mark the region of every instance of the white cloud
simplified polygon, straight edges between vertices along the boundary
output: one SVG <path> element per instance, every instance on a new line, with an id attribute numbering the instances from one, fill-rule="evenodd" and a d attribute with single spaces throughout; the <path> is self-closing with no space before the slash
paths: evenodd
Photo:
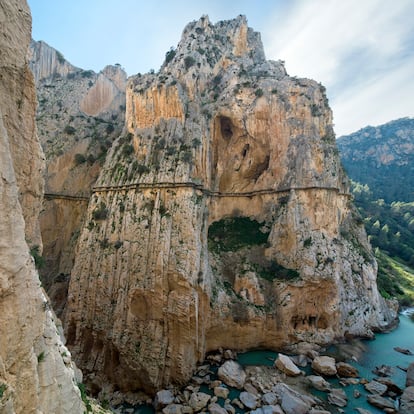
<path id="1" fill-rule="evenodd" d="M 391 3 L 378 0 L 312 0 L 314 1 L 297 0 L 291 8 L 282 16 L 274 16 L 263 37 L 268 58 L 285 60 L 288 72 L 292 75 L 309 77 L 321 82 L 327 87 L 327 91 L 333 105 L 338 134 L 347 133 L 366 125 L 389 121 L 397 116 L 413 115 L 413 107 L 409 103 L 408 73 L 414 66 L 414 32 L 412 22 L 414 11 L 414 2 L 407 0 L 397 0 Z"/>

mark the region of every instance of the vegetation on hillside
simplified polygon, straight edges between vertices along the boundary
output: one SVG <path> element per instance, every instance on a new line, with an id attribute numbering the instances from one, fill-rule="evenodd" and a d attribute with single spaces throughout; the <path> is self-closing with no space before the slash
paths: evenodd
<path id="1" fill-rule="evenodd" d="M 395 297 L 405 306 L 414 305 L 414 119 L 402 118 L 377 127 L 367 127 L 347 136 L 339 138 L 337 142 L 343 164 L 352 181 L 351 188 L 356 205 L 363 219 L 371 243 L 374 248 L 378 264 L 378 286 L 381 293 L 386 298 Z"/>

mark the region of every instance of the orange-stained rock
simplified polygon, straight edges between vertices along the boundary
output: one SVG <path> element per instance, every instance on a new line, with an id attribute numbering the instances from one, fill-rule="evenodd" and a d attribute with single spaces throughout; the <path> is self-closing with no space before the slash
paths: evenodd
<path id="1" fill-rule="evenodd" d="M 241 350 L 252 348 L 279 349 L 289 344 L 304 342 L 327 344 L 348 334 L 371 336 L 373 327 L 382 328 L 396 316 L 386 306 L 376 289 L 376 263 L 362 225 L 358 224 L 336 149 L 332 118 L 323 87 L 314 81 L 289 77 L 282 63 L 265 60 L 259 34 L 248 28 L 245 18 L 241 17 L 212 25 L 206 16 L 188 25 L 175 52 L 156 74 L 140 75 L 130 78 L 127 86 L 126 131 L 113 145 L 94 189 L 80 236 L 69 291 L 66 319 L 68 342 L 88 381 L 98 388 L 109 382 L 125 391 L 141 388 L 151 392 L 173 383 L 184 383 L 207 352 L 220 347 Z"/>

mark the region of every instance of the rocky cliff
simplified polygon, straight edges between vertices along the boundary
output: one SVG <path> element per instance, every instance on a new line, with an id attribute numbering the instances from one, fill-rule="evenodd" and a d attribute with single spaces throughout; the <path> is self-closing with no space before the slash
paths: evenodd
<path id="1" fill-rule="evenodd" d="M 35 121 L 36 98 L 33 77 L 27 64 L 26 53 L 30 41 L 31 19 L 26 1 L 6 0 L 0 3 L 0 51 L 1 63 L 0 86 L 0 169 L 1 173 L 0 188 L 0 298 L 0 413 L 83 413 L 84 407 L 76 381 L 70 355 L 59 334 L 60 328 L 41 288 L 38 275 L 26 241 L 41 246 L 38 219 L 42 200 L 44 159 L 36 134 Z"/>
<path id="2" fill-rule="evenodd" d="M 65 307 L 69 277 L 73 264 L 75 247 L 91 190 L 98 176 L 107 151 L 115 138 L 119 136 L 124 125 L 126 74 L 120 66 L 107 66 L 98 74 L 89 70 L 83 70 L 72 65 L 56 50 L 43 42 L 32 41 L 30 47 L 30 67 L 34 74 L 39 104 L 36 117 L 39 137 L 46 156 L 46 174 L 45 191 L 46 195 L 40 220 L 44 249 L 45 264 L 41 270 L 42 282 L 50 297 L 56 311 L 60 317 Z"/>
<path id="3" fill-rule="evenodd" d="M 151 392 L 169 383 L 183 383 L 207 352 L 223 346 L 234 349 L 295 347 L 300 342 L 329 343 L 348 335 L 371 336 L 374 329 L 381 329 L 394 317 L 385 305 L 376 288 L 376 265 L 361 222 L 351 202 L 346 178 L 340 166 L 332 125 L 332 115 L 322 86 L 313 81 L 288 77 L 282 62 L 266 61 L 259 34 L 249 28 L 244 17 L 212 25 L 206 16 L 188 25 L 177 48 L 169 51 L 159 72 L 131 77 L 128 82 L 126 101 L 126 130 L 111 148 L 90 200 L 85 224 L 80 235 L 69 291 L 66 330 L 69 345 L 92 387 L 99 391 L 107 382 L 124 391 L 142 388 Z"/>
<path id="4" fill-rule="evenodd" d="M 338 146 L 343 164 L 352 180 L 368 185 L 376 199 L 382 198 L 388 203 L 399 201 L 410 202 L 414 201 L 414 118 L 401 118 L 376 127 L 368 126 L 347 136 L 338 137 Z"/>

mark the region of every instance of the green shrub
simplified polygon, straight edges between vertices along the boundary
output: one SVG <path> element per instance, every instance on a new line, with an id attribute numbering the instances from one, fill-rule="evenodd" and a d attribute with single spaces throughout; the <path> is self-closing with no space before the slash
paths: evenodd
<path id="1" fill-rule="evenodd" d="M 184 62 L 186 70 L 187 70 L 192 66 L 194 65 L 196 61 L 195 60 L 192 56 L 187 56 L 184 58 Z"/>
<path id="2" fill-rule="evenodd" d="M 73 127 L 69 125 L 68 125 L 64 128 L 64 132 L 69 135 L 74 135 L 76 133 L 76 129 Z"/>
<path id="3" fill-rule="evenodd" d="M 124 156 L 128 156 L 132 154 L 134 151 L 134 147 L 132 145 L 128 144 L 127 144 L 122 147 L 122 153 Z"/>
<path id="4" fill-rule="evenodd" d="M 234 217 L 232 218 L 226 218 L 211 224 L 208 230 L 208 240 L 209 250 L 214 252 L 227 251 L 235 251 L 247 246 L 260 245 L 267 243 L 269 231 L 263 231 L 262 225 L 255 220 L 245 217 Z"/>
<path id="5" fill-rule="evenodd" d="M 176 54 L 176 51 L 172 46 L 169 51 L 166 52 L 165 59 L 165 63 L 167 64 L 171 61 L 172 61 Z"/>
<path id="6" fill-rule="evenodd" d="M 43 257 L 40 254 L 39 249 L 40 249 L 38 245 L 31 247 L 30 253 L 34 259 L 36 268 L 39 269 L 41 269 L 44 265 L 45 261 Z"/>
<path id="7" fill-rule="evenodd" d="M 74 157 L 74 161 L 76 165 L 79 165 L 86 162 L 86 158 L 83 154 L 77 153 Z"/>
<path id="8" fill-rule="evenodd" d="M 260 89 L 256 89 L 255 93 L 256 97 L 260 97 L 263 96 L 264 93 L 262 89 L 258 88 Z"/>
<path id="9" fill-rule="evenodd" d="M 3 396 L 3 395 L 7 388 L 7 385 L 5 384 L 1 384 L 0 387 L 0 400 Z"/>
<path id="10" fill-rule="evenodd" d="M 92 217 L 96 220 L 102 220 L 106 219 L 108 215 L 108 211 L 104 202 L 101 202 L 99 206 L 96 207 L 92 214 Z"/>

